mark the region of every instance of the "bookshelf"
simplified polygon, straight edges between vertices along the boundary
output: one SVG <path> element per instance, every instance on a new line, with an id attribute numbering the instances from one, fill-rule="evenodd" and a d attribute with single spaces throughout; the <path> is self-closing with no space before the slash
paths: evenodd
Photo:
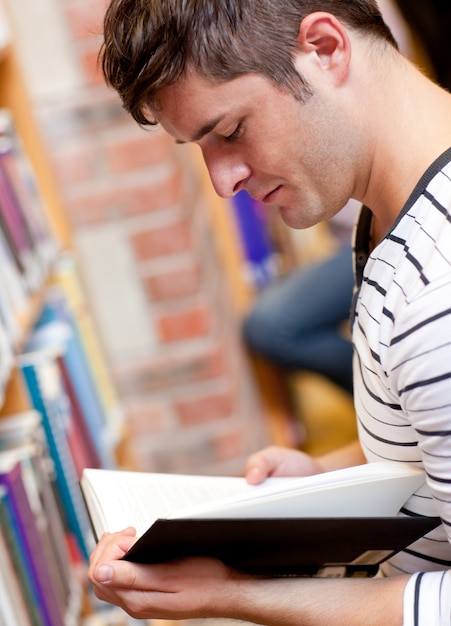
<path id="1" fill-rule="evenodd" d="M 63 247 L 67 248 L 71 246 L 71 240 L 69 227 L 64 215 L 62 204 L 41 137 L 34 119 L 32 108 L 12 43 L 8 43 L 5 47 L 0 47 L 0 107 L 4 107 L 13 111 L 16 125 L 36 174 L 40 190 L 48 208 L 51 225 L 55 230 L 55 235 Z"/>
<path id="2" fill-rule="evenodd" d="M 71 243 L 71 235 L 49 161 L 33 113 L 7 26 L 0 6 L 0 555 L 4 574 L 0 579 L 0 622 L 13 626 L 77 626 L 90 616 L 100 612 L 89 594 L 86 576 L 89 553 L 95 543 L 78 484 L 83 467 L 117 467 L 117 449 L 124 445 L 122 416 L 88 312 Z"/>

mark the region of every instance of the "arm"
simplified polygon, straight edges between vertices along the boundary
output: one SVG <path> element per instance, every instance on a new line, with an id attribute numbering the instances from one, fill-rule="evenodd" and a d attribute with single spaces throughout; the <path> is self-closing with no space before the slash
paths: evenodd
<path id="1" fill-rule="evenodd" d="M 328 626 L 332 624 L 346 626 L 399 626 L 403 623 L 402 610 L 404 588 L 408 578 L 403 576 L 386 579 L 317 579 L 293 578 L 269 579 L 244 576 L 213 559 L 187 559 L 172 563 L 154 566 L 139 565 L 118 560 L 135 540 L 129 528 L 124 534 L 104 535 L 92 555 L 89 576 L 98 598 L 119 606 L 135 618 L 146 619 L 181 619 L 219 617 L 251 621 L 262 624 L 291 626 Z"/>

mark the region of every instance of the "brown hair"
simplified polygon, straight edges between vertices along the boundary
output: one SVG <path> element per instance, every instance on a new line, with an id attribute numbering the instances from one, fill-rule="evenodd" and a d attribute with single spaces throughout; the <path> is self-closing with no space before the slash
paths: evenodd
<path id="1" fill-rule="evenodd" d="M 104 18 L 104 41 L 99 56 L 106 82 L 119 93 L 124 107 L 140 125 L 156 124 L 155 120 L 146 117 L 146 109 L 155 109 L 158 92 L 181 78 L 188 68 L 193 68 L 205 78 L 214 81 L 226 81 L 248 73 L 256 73 L 268 77 L 274 84 L 291 91 L 296 98 L 303 99 L 310 94 L 309 86 L 296 70 L 292 61 L 296 45 L 300 22 L 310 13 L 317 11 L 328 11 L 351 28 L 386 41 L 397 48 L 396 43 L 384 21 L 374 0 L 221 0 L 112 0 Z"/>

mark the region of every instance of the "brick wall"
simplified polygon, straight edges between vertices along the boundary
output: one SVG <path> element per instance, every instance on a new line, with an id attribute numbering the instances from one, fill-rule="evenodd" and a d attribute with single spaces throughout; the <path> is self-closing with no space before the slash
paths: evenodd
<path id="1" fill-rule="evenodd" d="M 232 303 L 231 287 L 211 213 L 211 200 L 204 188 L 190 147 L 177 145 L 160 130 L 142 131 L 123 111 L 115 95 L 105 88 L 96 67 L 105 0 L 64 0 L 63 5 L 74 50 L 86 84 L 75 97 L 42 103 L 38 106 L 39 120 L 52 158 L 71 225 L 91 306 L 130 430 L 130 460 L 138 470 L 227 473 L 240 473 L 246 454 L 267 443 L 267 431 L 239 335 L 239 317 Z"/>

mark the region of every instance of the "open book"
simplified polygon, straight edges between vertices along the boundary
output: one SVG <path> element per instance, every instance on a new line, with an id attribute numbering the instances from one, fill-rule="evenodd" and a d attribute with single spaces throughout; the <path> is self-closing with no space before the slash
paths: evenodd
<path id="1" fill-rule="evenodd" d="M 375 571 L 380 563 L 438 525 L 440 519 L 397 516 L 403 504 L 424 482 L 424 472 L 403 463 L 381 462 L 305 477 L 270 478 L 258 486 L 248 485 L 244 478 L 159 474 L 115 470 L 85 469 L 80 484 L 95 534 L 98 538 L 104 531 L 115 532 L 134 525 L 140 538 L 124 558 L 138 562 L 155 563 L 185 556 L 213 556 L 237 568 L 274 574 L 316 574 L 330 567 L 338 567 L 347 575 L 356 571 Z"/>

